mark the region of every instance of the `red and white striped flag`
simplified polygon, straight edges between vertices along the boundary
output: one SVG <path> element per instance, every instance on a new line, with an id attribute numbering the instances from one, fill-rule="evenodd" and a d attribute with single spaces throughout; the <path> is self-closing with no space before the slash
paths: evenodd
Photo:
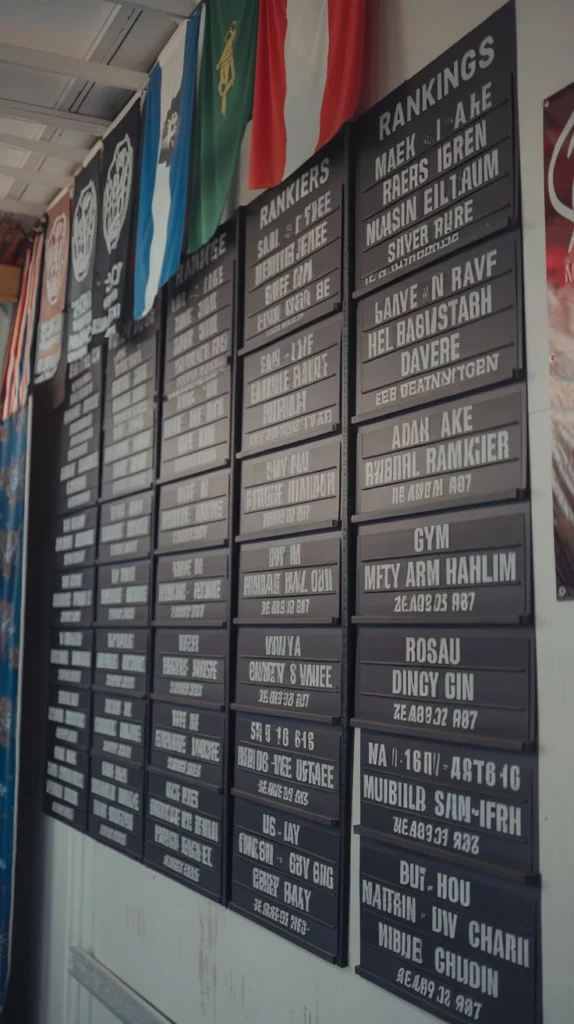
<path id="1" fill-rule="evenodd" d="M 31 373 L 30 361 L 40 292 L 40 279 L 44 241 L 44 232 L 35 235 L 32 249 L 27 252 L 22 275 L 20 294 L 13 322 L 7 350 L 2 382 L 0 420 L 4 421 L 22 409 L 26 403 Z"/>
<path id="2" fill-rule="evenodd" d="M 333 137 L 344 123 L 353 117 L 358 104 L 361 86 L 365 30 L 365 0 L 260 0 L 249 177 L 249 188 L 256 189 L 273 187 L 287 177 Z"/>

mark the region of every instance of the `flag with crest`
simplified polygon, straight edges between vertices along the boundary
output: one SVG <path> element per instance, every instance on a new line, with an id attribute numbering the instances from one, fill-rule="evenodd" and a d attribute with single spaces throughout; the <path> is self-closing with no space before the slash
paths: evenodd
<path id="1" fill-rule="evenodd" d="M 187 252 L 192 252 L 209 241 L 220 223 L 237 165 L 241 143 L 247 123 L 251 118 L 258 15 L 258 0 L 209 0 L 206 6 L 205 29 L 198 95 L 188 210 Z"/>

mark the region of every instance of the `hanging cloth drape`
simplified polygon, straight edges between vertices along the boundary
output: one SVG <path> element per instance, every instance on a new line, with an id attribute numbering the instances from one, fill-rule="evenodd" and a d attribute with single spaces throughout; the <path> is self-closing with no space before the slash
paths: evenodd
<path id="1" fill-rule="evenodd" d="M 27 409 L 25 408 L 0 425 L 0 1014 L 4 1007 L 9 973 L 12 924 L 12 905 L 15 839 L 17 782 L 18 720 L 21 612 L 22 606 L 27 434 Z"/>

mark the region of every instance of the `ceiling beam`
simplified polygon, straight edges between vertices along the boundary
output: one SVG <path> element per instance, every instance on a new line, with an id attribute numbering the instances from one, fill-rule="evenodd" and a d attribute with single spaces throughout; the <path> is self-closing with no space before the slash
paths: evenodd
<path id="1" fill-rule="evenodd" d="M 68 163 L 82 163 L 90 150 L 86 148 L 67 146 L 56 142 L 32 139 L 0 132 L 0 145 L 4 145 L 27 152 L 39 153 Z"/>
<path id="2" fill-rule="evenodd" d="M 111 123 L 107 120 L 51 108 L 24 103 L 0 97 L 0 116 L 16 120 L 22 120 L 65 130 L 71 130 L 94 136 L 103 136 Z"/>
<path id="3" fill-rule="evenodd" d="M 185 20 L 189 17 L 197 5 L 200 0 L 115 0 L 116 3 L 138 9 L 154 11 L 165 15 L 177 21 Z"/>
<path id="4" fill-rule="evenodd" d="M 15 65 L 70 77 L 78 78 L 115 88 L 137 91 L 146 85 L 148 76 L 144 73 L 93 61 L 80 59 L 14 45 L 0 41 L 0 63 Z"/>
<path id="5" fill-rule="evenodd" d="M 29 217 L 36 219 L 42 217 L 45 211 L 43 207 L 35 204 L 31 204 L 7 197 L 0 199 L 0 211 L 18 216 Z"/>
<path id="6" fill-rule="evenodd" d="M 25 167 L 18 167 L 0 164 L 0 175 L 11 179 L 15 181 L 22 181 L 30 183 L 40 184 L 57 188 L 64 188 L 71 184 L 73 179 L 70 175 L 38 171 Z"/>

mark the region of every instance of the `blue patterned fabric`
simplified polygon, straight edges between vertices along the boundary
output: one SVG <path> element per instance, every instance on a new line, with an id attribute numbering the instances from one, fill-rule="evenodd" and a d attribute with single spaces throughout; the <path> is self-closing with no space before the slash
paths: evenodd
<path id="1" fill-rule="evenodd" d="M 0 1013 L 4 1008 L 9 970 L 12 905 L 13 855 L 16 793 L 17 715 L 19 695 L 19 660 L 22 589 L 27 431 L 27 408 L 0 424 Z"/>

